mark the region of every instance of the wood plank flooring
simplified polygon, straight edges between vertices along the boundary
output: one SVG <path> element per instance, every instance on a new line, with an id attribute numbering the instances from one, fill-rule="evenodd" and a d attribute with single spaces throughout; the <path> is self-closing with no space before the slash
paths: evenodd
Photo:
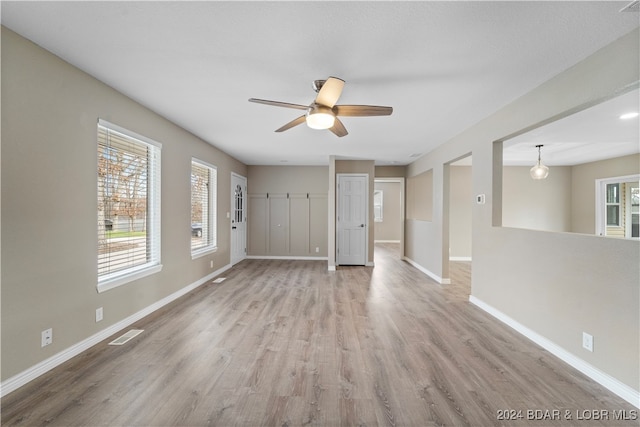
<path id="1" fill-rule="evenodd" d="M 638 420 L 613 421 L 613 411 L 624 411 L 632 419 L 635 408 L 469 303 L 470 263 L 452 263 L 452 285 L 439 285 L 397 257 L 397 244 L 377 244 L 374 267 L 345 267 L 328 273 L 325 261 L 245 260 L 226 273 L 227 280 L 220 284 L 208 283 L 130 327 L 146 331 L 122 347 L 107 346 L 108 339 L 2 399 L 2 426 L 378 426 L 513 426 L 638 425 Z M 608 411 L 609 420 L 578 419 L 592 416 L 595 411 Z"/>

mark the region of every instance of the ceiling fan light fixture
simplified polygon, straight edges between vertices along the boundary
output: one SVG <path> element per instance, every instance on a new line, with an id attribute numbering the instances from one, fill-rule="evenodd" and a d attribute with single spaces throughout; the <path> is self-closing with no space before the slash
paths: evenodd
<path id="1" fill-rule="evenodd" d="M 330 108 L 320 105 L 316 105 L 308 109 L 306 117 L 306 122 L 309 127 L 313 129 L 328 129 L 334 126 L 335 120 L 335 116 Z"/>
<path id="2" fill-rule="evenodd" d="M 547 178 L 549 172 L 549 168 L 541 163 L 541 159 L 540 154 L 541 148 L 544 145 L 536 145 L 536 148 L 538 148 L 538 159 L 536 163 L 530 170 L 531 179 L 540 180 Z"/>

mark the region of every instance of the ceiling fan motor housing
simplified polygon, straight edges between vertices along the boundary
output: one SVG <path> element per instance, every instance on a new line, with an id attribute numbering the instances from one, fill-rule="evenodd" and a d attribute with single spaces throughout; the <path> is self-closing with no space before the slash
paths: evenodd
<path id="1" fill-rule="evenodd" d="M 315 92 L 318 93 L 326 82 L 326 80 L 314 80 L 313 84 L 312 85 Z"/>

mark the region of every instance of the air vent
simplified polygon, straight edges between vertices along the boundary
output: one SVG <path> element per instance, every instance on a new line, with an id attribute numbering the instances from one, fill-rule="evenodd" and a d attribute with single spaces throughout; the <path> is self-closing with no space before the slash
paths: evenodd
<path id="1" fill-rule="evenodd" d="M 636 12 L 636 13 L 640 12 L 640 1 L 636 0 L 637 1 L 633 1 L 620 10 L 620 12 Z"/>
<path id="2" fill-rule="evenodd" d="M 219 277 L 212 281 L 212 283 L 218 284 L 223 282 L 223 281 L 227 279 L 223 277 Z"/>
<path id="3" fill-rule="evenodd" d="M 416 158 L 421 156 L 423 154 L 419 153 L 413 153 L 415 154 L 411 154 L 410 157 L 412 158 Z"/>
<path id="4" fill-rule="evenodd" d="M 145 330 L 138 330 L 134 329 L 129 331 L 123 335 L 108 344 L 111 345 L 115 345 L 119 346 L 124 344 L 126 343 L 144 331 Z"/>

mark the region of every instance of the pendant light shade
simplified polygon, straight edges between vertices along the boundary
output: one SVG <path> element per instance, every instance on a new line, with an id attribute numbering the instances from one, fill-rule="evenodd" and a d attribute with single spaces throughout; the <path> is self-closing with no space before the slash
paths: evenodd
<path id="1" fill-rule="evenodd" d="M 538 148 L 538 159 L 536 163 L 530 170 L 530 174 L 533 179 L 538 180 L 546 179 L 549 173 L 549 168 L 541 163 L 541 157 L 540 153 L 542 145 L 537 145 L 536 148 Z"/>

